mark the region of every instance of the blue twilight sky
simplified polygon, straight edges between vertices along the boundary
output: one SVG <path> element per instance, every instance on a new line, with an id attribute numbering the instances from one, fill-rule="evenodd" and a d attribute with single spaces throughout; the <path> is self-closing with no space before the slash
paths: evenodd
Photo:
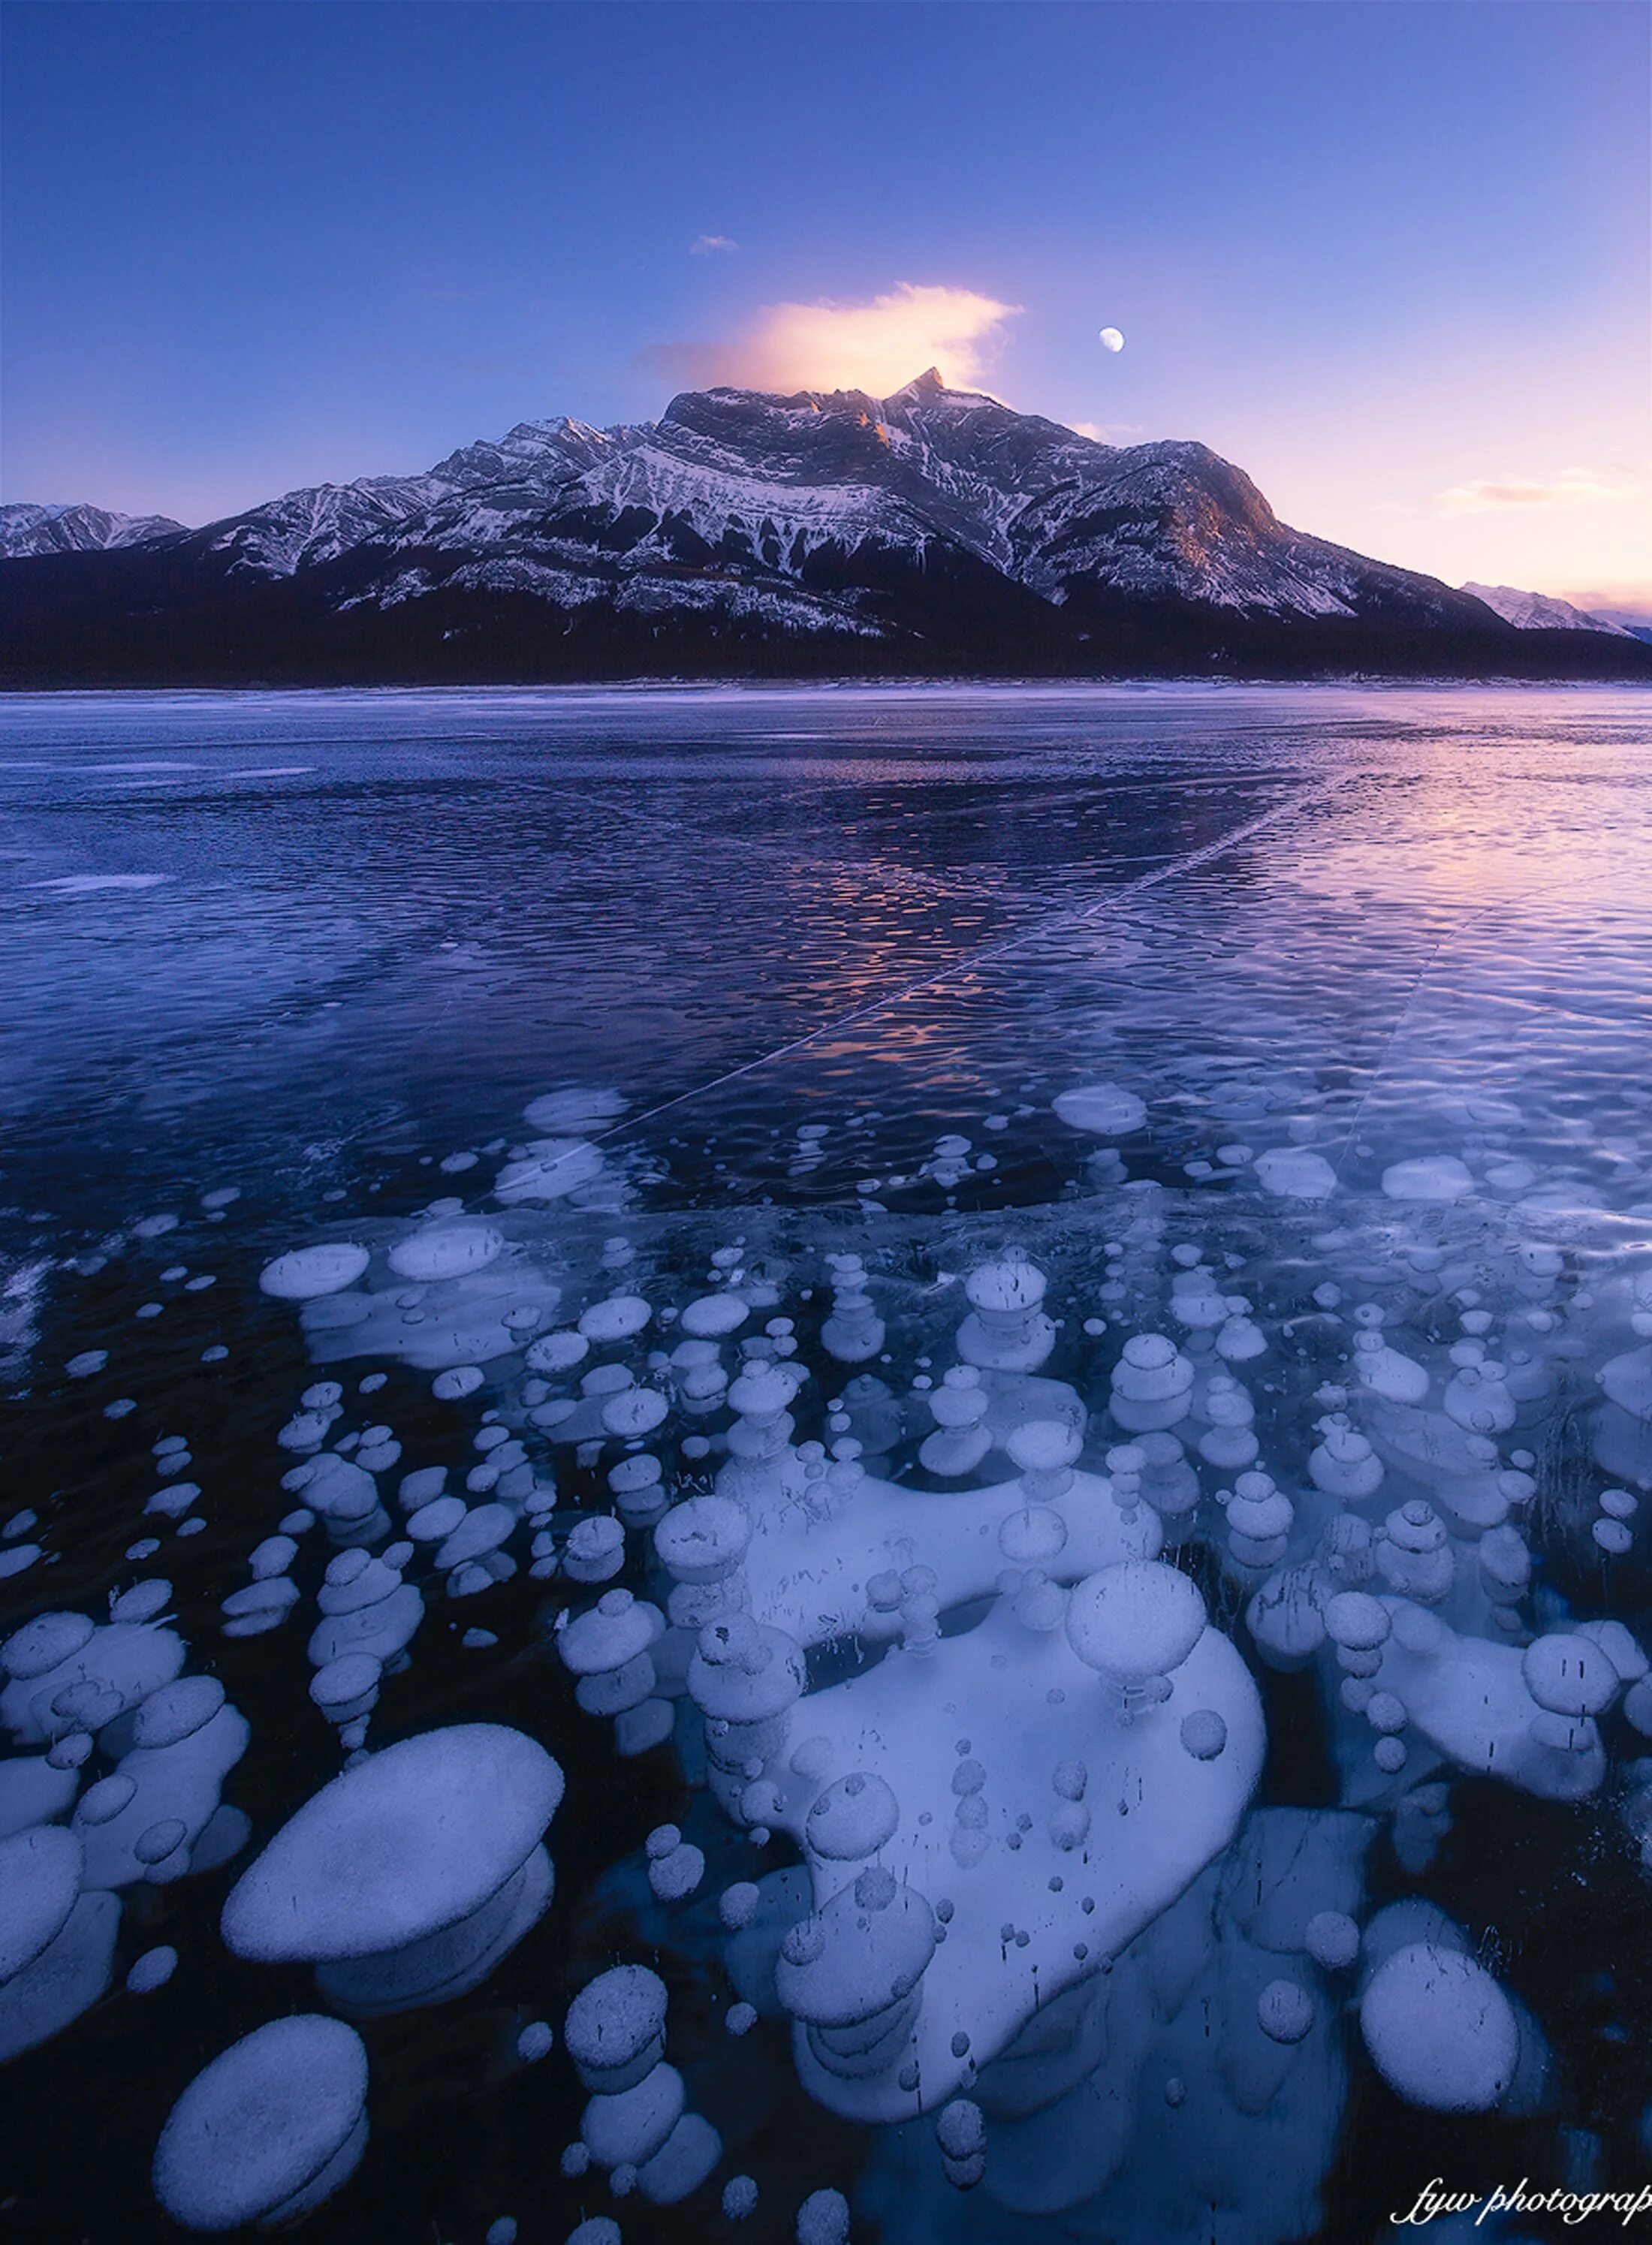
<path id="1" fill-rule="evenodd" d="M 202 521 L 302 483 L 422 468 L 462 441 L 564 411 L 596 423 L 656 417 L 675 389 L 707 379 L 892 388 L 926 365 L 1116 442 L 1197 436 L 1251 471 L 1287 520 L 1438 574 L 1602 597 L 1652 599 L 1647 539 L 1652 289 L 1649 278 L 1649 11 L 1634 0 L 749 0 L 540 4 L 539 0 L 11 0 L 4 11 L 3 497 L 98 502 Z M 1116 356 L 1097 343 L 1104 323 L 1125 331 Z"/>

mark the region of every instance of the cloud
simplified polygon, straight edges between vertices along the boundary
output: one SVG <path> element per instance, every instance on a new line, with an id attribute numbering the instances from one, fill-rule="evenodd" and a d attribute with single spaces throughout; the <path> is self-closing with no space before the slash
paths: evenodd
<path id="1" fill-rule="evenodd" d="M 886 294 L 862 302 L 784 302 L 760 308 L 742 334 L 724 343 L 666 343 L 648 352 L 649 362 L 676 378 L 699 384 L 721 383 L 785 392 L 804 389 L 856 389 L 884 397 L 933 364 L 950 388 L 979 387 L 1003 336 L 1004 323 L 1022 309 L 967 288 L 902 283 Z"/>
<path id="2" fill-rule="evenodd" d="M 1605 478 L 1594 471 L 1569 470 L 1550 483 L 1513 478 L 1477 481 L 1457 485 L 1436 495 L 1435 512 L 1445 514 L 1474 513 L 1515 508 L 1550 509 L 1615 502 L 1634 497 L 1641 487 L 1638 478 L 1621 476 Z"/>
<path id="3" fill-rule="evenodd" d="M 1071 422 L 1067 424 L 1076 434 L 1111 446 L 1145 434 L 1145 424 L 1103 424 L 1086 420 Z"/>
<path id="4" fill-rule="evenodd" d="M 697 256 L 710 256 L 713 254 L 737 252 L 739 248 L 738 243 L 731 238 L 717 234 L 701 234 L 690 245 L 689 254 Z"/>

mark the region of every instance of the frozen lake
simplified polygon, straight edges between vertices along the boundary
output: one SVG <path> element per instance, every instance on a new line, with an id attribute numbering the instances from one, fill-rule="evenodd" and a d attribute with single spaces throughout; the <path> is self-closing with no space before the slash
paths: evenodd
<path id="1" fill-rule="evenodd" d="M 1634 690 L 1165 688 L 15 696 L 0 707 L 0 1361 L 11 1401 L 4 1572 L 0 1819 L 27 1902 L 0 1905 L 6 2191 L 30 2240 L 165 2237 L 283 2211 L 319 2240 L 544 2241 L 791 2237 L 812 2192 L 843 2193 L 855 2240 L 973 2245 L 1067 2235 L 1243 2245 L 1375 2235 L 1428 2184 L 1637 2188 L 1649 2160 L 1652 1787 L 1643 1514 L 1652 1468 L 1652 717 Z M 289 2013 L 327 2020 L 257 2060 L 282 2157 L 237 2200 L 178 2099 L 211 2058 Z M 569 2002 L 622 1966 L 661 1976 L 670 2076 L 605 2077 Z M 343 1769 L 341 1800 L 313 1862 L 290 1820 Z M 365 1931 L 336 1933 L 329 1884 L 363 1892 Z"/>

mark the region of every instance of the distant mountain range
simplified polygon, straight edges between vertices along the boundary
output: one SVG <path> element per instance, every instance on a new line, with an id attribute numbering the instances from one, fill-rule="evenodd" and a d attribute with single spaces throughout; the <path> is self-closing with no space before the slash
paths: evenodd
<path id="1" fill-rule="evenodd" d="M 1609 616 L 1587 612 L 1560 598 L 1536 593 L 1506 586 L 1487 586 L 1470 581 L 1459 589 L 1481 600 L 1508 621 L 1522 630 L 1558 629 L 1600 632 L 1620 636 L 1645 636 Z"/>
<path id="2" fill-rule="evenodd" d="M 1652 648 L 1559 602 L 1513 615 L 1504 588 L 1452 588 L 1286 527 L 1247 476 L 1200 444 L 1169 441 L 1117 449 L 942 382 L 933 369 L 884 400 L 852 391 L 781 396 L 721 388 L 676 397 L 657 423 L 598 430 L 572 419 L 528 424 L 452 453 L 425 474 L 304 489 L 199 529 L 84 506 L 0 508 L 0 677 L 10 686 L 550 681 L 676 675 L 1318 675 L 1335 674 L 1652 678 Z"/>

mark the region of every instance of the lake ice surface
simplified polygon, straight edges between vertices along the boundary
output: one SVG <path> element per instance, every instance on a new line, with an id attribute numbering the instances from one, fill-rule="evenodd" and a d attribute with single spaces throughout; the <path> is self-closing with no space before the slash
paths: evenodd
<path id="1" fill-rule="evenodd" d="M 1 707 L 0 1349 L 10 1405 L 0 1806 L 8 2187 L 31 2239 L 173 2236 L 161 2207 L 307 2222 L 316 2238 L 656 2236 L 993 2241 L 1075 2234 L 1243 2244 L 1374 2234 L 1428 2181 L 1638 2187 L 1651 2141 L 1652 1760 L 1642 1518 L 1652 1468 L 1652 730 L 1629 690 L 1152 688 L 15 696 Z M 370 1879 L 384 1936 L 338 1948 L 254 1934 L 272 1841 L 292 1922 Z M 234 2156 L 178 2182 L 178 2146 L 221 2109 Z M 336 2095 L 308 2045 L 343 2053 Z"/>

